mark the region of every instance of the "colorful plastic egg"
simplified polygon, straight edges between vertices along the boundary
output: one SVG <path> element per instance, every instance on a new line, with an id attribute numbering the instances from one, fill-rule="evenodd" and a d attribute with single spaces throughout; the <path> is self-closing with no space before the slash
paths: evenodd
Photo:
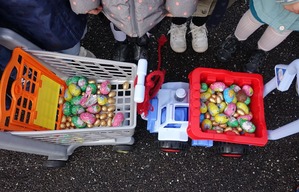
<path id="1" fill-rule="evenodd" d="M 98 102 L 97 97 L 98 99 L 97 95 L 91 95 L 87 96 L 89 95 L 85 95 L 81 98 L 80 103 L 81 106 L 86 108 L 95 104 Z"/>
<path id="2" fill-rule="evenodd" d="M 79 96 L 81 94 L 81 90 L 79 86 L 75 84 L 71 84 L 68 86 L 69 92 L 70 92 L 72 96 Z"/>
<path id="3" fill-rule="evenodd" d="M 230 127 L 238 127 L 239 125 L 239 124 L 238 120 L 234 117 L 230 117 L 228 120 L 227 125 Z"/>
<path id="4" fill-rule="evenodd" d="M 100 88 L 100 90 L 101 94 L 108 95 L 111 90 L 111 83 L 107 80 L 103 82 L 102 81 Z"/>
<path id="5" fill-rule="evenodd" d="M 118 112 L 118 114 L 117 112 L 113 118 L 112 122 L 112 126 L 114 127 L 118 127 L 121 126 L 124 120 L 124 114 L 122 112 Z"/>
<path id="6" fill-rule="evenodd" d="M 88 112 L 94 114 L 99 113 L 101 110 L 101 106 L 97 105 L 99 104 L 95 104 L 91 106 L 90 106 L 85 110 Z"/>
<path id="7" fill-rule="evenodd" d="M 210 98 L 212 94 L 207 92 L 203 92 L 205 93 L 201 93 L 200 96 L 200 100 L 201 102 L 205 102 Z"/>
<path id="8" fill-rule="evenodd" d="M 213 94 L 216 92 L 209 87 L 207 91 L 208 93 Z"/>
<path id="9" fill-rule="evenodd" d="M 70 102 L 65 102 L 63 105 L 63 114 L 67 116 L 70 116 L 71 114 L 71 106 Z"/>
<path id="10" fill-rule="evenodd" d="M 201 124 L 201 129 L 204 131 L 210 129 L 212 129 L 212 124 L 211 120 L 208 119 L 204 119 Z"/>
<path id="11" fill-rule="evenodd" d="M 251 133 L 255 132 L 256 128 L 254 124 L 250 121 L 244 120 L 245 119 L 240 119 L 240 125 L 243 130 L 249 133 Z"/>
<path id="12" fill-rule="evenodd" d="M 81 78 L 78 76 L 74 76 L 69 78 L 66 80 L 67 87 L 68 86 L 71 84 L 77 84 L 79 79 Z"/>
<path id="13" fill-rule="evenodd" d="M 85 77 L 81 76 L 78 81 L 78 83 L 77 83 L 79 87 L 80 87 L 83 92 L 85 92 L 88 84 L 88 79 Z"/>
<path id="14" fill-rule="evenodd" d="M 219 109 L 216 104 L 212 103 L 208 103 L 208 110 L 211 115 L 214 116 L 219 113 Z"/>
<path id="15" fill-rule="evenodd" d="M 217 105 L 219 109 L 219 112 L 222 113 L 225 109 L 227 106 L 228 105 L 224 102 L 222 102 L 218 104 Z"/>
<path id="16" fill-rule="evenodd" d="M 99 95 L 97 99 L 98 104 L 101 105 L 105 105 L 109 102 L 108 101 L 107 97 L 103 95 Z"/>
<path id="17" fill-rule="evenodd" d="M 246 94 L 247 96 L 251 97 L 253 94 L 253 88 L 252 87 L 248 85 L 244 85 L 242 88 L 242 89 Z"/>
<path id="18" fill-rule="evenodd" d="M 220 113 L 215 115 L 215 120 L 216 122 L 221 124 L 226 123 L 227 123 L 229 119 L 228 116 L 224 115 L 226 114 Z"/>
<path id="19" fill-rule="evenodd" d="M 81 98 L 82 100 L 82 95 L 78 95 L 80 96 L 76 96 L 71 99 L 70 102 L 72 105 L 79 105 L 80 103 Z"/>
<path id="20" fill-rule="evenodd" d="M 200 114 L 200 122 L 201 122 L 205 119 L 205 115 L 204 114 Z"/>
<path id="21" fill-rule="evenodd" d="M 238 117 L 238 120 L 243 119 L 249 121 L 251 121 L 252 117 L 253 118 L 252 114 L 247 114 L 249 115 L 242 115 Z"/>
<path id="22" fill-rule="evenodd" d="M 86 92 L 85 90 L 86 94 L 90 94 L 88 95 L 92 94 L 96 94 L 97 92 L 97 85 L 94 83 L 89 83 L 86 88 Z"/>
<path id="23" fill-rule="evenodd" d="M 66 89 L 64 93 L 64 100 L 66 101 L 70 101 L 72 98 L 73 97 L 69 90 L 70 89 Z"/>
<path id="24" fill-rule="evenodd" d="M 233 84 L 229 87 L 232 88 L 236 93 L 241 90 L 241 87 L 235 84 Z"/>
<path id="25" fill-rule="evenodd" d="M 251 102 L 251 98 L 250 97 L 246 97 L 248 98 L 243 102 L 247 105 L 249 105 Z"/>
<path id="26" fill-rule="evenodd" d="M 200 93 L 201 92 L 202 93 L 207 91 L 208 87 L 209 86 L 205 83 L 201 83 Z"/>
<path id="27" fill-rule="evenodd" d="M 230 88 L 226 88 L 225 90 L 224 88 L 223 95 L 225 102 L 230 103 L 232 102 L 235 96 L 235 94 L 234 90 Z"/>
<path id="28" fill-rule="evenodd" d="M 211 84 L 210 87 L 213 91 L 221 92 L 224 91 L 225 87 L 226 89 L 226 85 L 222 82 L 215 82 Z"/>
<path id="29" fill-rule="evenodd" d="M 202 102 L 200 108 L 200 112 L 202 113 L 206 113 L 208 109 L 207 110 L 207 105 L 206 104 Z"/>
<path id="30" fill-rule="evenodd" d="M 236 104 L 232 103 L 228 103 L 230 104 L 227 104 L 226 108 L 224 110 L 224 114 L 228 116 L 232 116 L 236 111 Z"/>
<path id="31" fill-rule="evenodd" d="M 73 116 L 71 119 L 72 123 L 76 126 L 74 127 L 81 128 L 85 128 L 87 125 L 85 122 L 80 119 L 81 118 L 77 116 Z"/>
<path id="32" fill-rule="evenodd" d="M 94 124 L 96 120 L 96 119 L 95 115 L 87 112 L 82 113 L 80 115 L 80 119 L 84 122 L 88 124 Z"/>
<path id="33" fill-rule="evenodd" d="M 71 108 L 71 113 L 74 115 L 78 115 L 86 111 L 85 110 L 81 105 L 72 105 Z"/>
<path id="34" fill-rule="evenodd" d="M 249 114 L 249 108 L 246 104 L 241 102 L 238 102 L 236 103 L 237 109 L 242 109 L 240 110 L 244 111 L 245 114 Z"/>

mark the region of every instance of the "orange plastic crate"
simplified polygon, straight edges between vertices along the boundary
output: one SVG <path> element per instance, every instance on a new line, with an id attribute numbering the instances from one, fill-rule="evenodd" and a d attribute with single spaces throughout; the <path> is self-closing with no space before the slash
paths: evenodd
<path id="1" fill-rule="evenodd" d="M 264 89 L 263 80 L 262 76 L 258 74 L 254 74 L 228 71 L 227 70 L 207 68 L 197 68 L 189 74 L 190 87 L 189 108 L 189 120 L 187 132 L 190 138 L 196 140 L 209 140 L 233 143 L 241 144 L 245 144 L 259 146 L 264 146 L 268 141 L 266 124 L 264 116 L 264 108 L 263 93 Z M 216 133 L 216 131 L 212 130 L 203 131 L 200 126 L 200 88 L 202 82 L 206 83 L 209 85 L 217 81 L 224 82 L 228 86 L 236 84 L 242 87 L 244 85 L 250 85 L 253 89 L 254 93 L 251 98 L 251 102 L 249 106 L 252 113 L 253 117 L 252 121 L 256 127 L 256 131 L 253 133 L 246 133 L 243 135 L 237 135 L 234 133 L 227 132 L 225 133 Z"/>
<path id="2" fill-rule="evenodd" d="M 20 48 L 15 48 L 11 58 L 2 75 L 0 85 L 1 96 L 0 99 L 0 130 L 15 131 L 51 130 L 53 130 L 60 126 L 62 114 L 62 104 L 58 104 L 58 99 L 63 96 L 66 86 L 65 82 L 45 67 L 35 58 Z M 8 92 L 11 96 L 11 102 L 9 107 L 7 110 L 7 96 Z M 16 74 L 14 79 L 10 78 L 12 74 Z M 13 83 L 9 83 L 10 80 Z"/>

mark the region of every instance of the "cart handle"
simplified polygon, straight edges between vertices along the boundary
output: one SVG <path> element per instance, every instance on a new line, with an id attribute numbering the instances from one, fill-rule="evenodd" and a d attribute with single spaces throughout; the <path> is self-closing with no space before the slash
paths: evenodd
<path id="1" fill-rule="evenodd" d="M 148 64 L 146 59 L 141 59 L 138 61 L 137 74 L 137 82 L 135 86 L 134 99 L 135 102 L 138 103 L 142 103 L 144 101 L 145 89 L 145 77 L 147 73 L 147 66 Z"/>

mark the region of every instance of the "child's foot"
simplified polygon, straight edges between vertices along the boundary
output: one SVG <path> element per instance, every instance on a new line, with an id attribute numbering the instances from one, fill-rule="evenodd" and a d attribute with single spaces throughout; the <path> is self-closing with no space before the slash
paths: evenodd
<path id="1" fill-rule="evenodd" d="M 81 46 L 80 49 L 79 56 L 87 57 L 96 58 L 96 56 L 90 51 Z"/>
<path id="2" fill-rule="evenodd" d="M 230 60 L 233 55 L 237 50 L 239 46 L 240 41 L 233 35 L 229 35 L 222 44 L 221 44 L 219 49 L 217 50 L 216 55 L 219 61 L 226 62 Z"/>
<path id="3" fill-rule="evenodd" d="M 118 61 L 124 62 L 128 60 L 129 48 L 128 42 L 127 41 L 119 42 L 121 41 L 116 41 L 115 45 L 114 46 L 113 60 Z"/>
<path id="4" fill-rule="evenodd" d="M 267 54 L 268 53 L 262 50 L 260 50 L 258 49 L 254 51 L 249 59 L 248 64 L 247 62 L 244 66 L 244 70 L 245 72 L 254 73 L 258 73 L 259 71 L 260 65 L 261 67 L 266 58 Z"/>
<path id="5" fill-rule="evenodd" d="M 190 26 L 190 33 L 192 33 L 192 47 L 195 52 L 201 53 L 205 52 L 208 48 L 208 42 L 207 33 L 207 29 L 205 24 L 201 26 L 198 26 L 194 25 L 191 21 Z"/>
<path id="6" fill-rule="evenodd" d="M 142 37 L 138 38 L 137 39 L 134 45 L 134 59 L 137 63 L 139 59 L 148 59 L 148 50 L 149 38 L 147 34 L 143 35 Z"/>
<path id="7" fill-rule="evenodd" d="M 185 23 L 181 25 L 177 25 L 173 23 L 171 25 L 170 31 L 169 29 L 168 34 L 170 34 L 170 45 L 173 51 L 179 53 L 180 53 L 184 52 L 187 48 L 186 37 L 187 27 L 187 23 Z"/>

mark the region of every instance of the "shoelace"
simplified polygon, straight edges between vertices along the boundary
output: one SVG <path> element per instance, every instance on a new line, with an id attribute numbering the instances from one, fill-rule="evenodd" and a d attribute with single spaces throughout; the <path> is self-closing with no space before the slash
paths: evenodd
<path id="1" fill-rule="evenodd" d="M 198 27 L 196 27 L 189 31 L 191 32 L 188 33 L 194 33 L 194 39 L 205 38 L 203 39 L 207 38 L 207 35 L 206 35 L 208 32 L 206 28 L 202 26 Z"/>

